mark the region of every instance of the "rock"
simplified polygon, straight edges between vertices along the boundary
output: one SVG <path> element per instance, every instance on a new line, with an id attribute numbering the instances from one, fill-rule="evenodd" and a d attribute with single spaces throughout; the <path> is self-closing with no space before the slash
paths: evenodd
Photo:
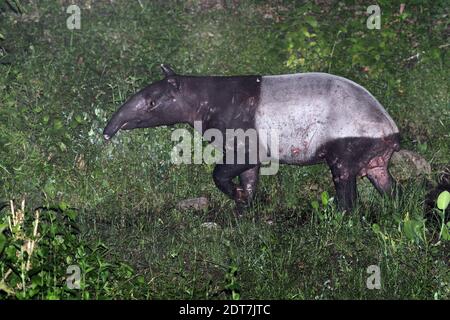
<path id="1" fill-rule="evenodd" d="M 403 149 L 399 151 L 394 153 L 391 159 L 391 165 L 392 173 L 396 179 L 401 180 L 405 180 L 422 175 L 427 175 L 431 174 L 431 166 L 422 156 L 415 152 L 408 150 Z"/>
<path id="2" fill-rule="evenodd" d="M 222 0 L 190 0 L 185 3 L 187 8 L 192 10 L 199 11 L 207 11 L 220 10 L 225 8 L 226 6 L 226 1 Z"/>
<path id="3" fill-rule="evenodd" d="M 204 222 L 206 223 L 202 223 L 201 226 L 211 230 L 215 230 L 220 229 L 220 227 L 217 223 L 213 222 Z"/>
<path id="4" fill-rule="evenodd" d="M 198 198 L 193 198 L 180 201 L 177 205 L 177 208 L 181 210 L 187 210 L 191 209 L 196 210 L 203 210 L 208 208 L 208 203 L 209 205 L 208 199 L 205 197 L 200 197 Z"/>

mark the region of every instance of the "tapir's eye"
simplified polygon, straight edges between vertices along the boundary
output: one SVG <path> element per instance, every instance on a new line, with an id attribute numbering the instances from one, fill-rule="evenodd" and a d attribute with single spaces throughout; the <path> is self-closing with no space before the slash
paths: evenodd
<path id="1" fill-rule="evenodd" d="M 150 103 L 151 107 L 155 107 L 156 104 L 155 101 L 151 101 Z"/>

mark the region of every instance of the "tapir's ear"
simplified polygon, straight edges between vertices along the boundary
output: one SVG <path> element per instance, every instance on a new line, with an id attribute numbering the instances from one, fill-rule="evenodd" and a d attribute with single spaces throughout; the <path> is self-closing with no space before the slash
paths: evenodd
<path id="1" fill-rule="evenodd" d="M 162 65 L 160 66 L 164 75 L 167 77 L 167 76 L 171 76 L 176 74 L 172 69 L 170 66 L 164 64 L 160 64 Z"/>

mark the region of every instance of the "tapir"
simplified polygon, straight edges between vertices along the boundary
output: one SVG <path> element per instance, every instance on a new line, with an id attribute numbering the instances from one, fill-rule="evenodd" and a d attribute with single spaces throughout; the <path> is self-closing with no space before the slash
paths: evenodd
<path id="1" fill-rule="evenodd" d="M 392 194 L 394 181 L 388 170 L 388 164 L 392 154 L 400 148 L 398 127 L 384 108 L 369 91 L 349 79 L 325 73 L 303 73 L 279 75 L 211 76 L 189 76 L 176 74 L 169 65 L 160 65 L 165 78 L 149 85 L 130 97 L 111 118 L 103 132 L 104 138 L 109 141 L 118 131 L 184 123 L 192 125 L 196 121 L 202 121 L 202 130 L 217 129 L 225 135 L 228 129 L 254 129 L 257 133 L 274 129 L 279 135 L 278 150 L 270 150 L 281 164 L 304 165 L 326 163 L 331 171 L 336 192 L 337 205 L 342 210 L 352 211 L 357 195 L 356 181 L 358 177 L 367 177 L 380 194 Z M 238 204 L 249 204 L 254 196 L 261 167 L 259 160 L 255 163 L 217 163 L 213 171 L 213 179 L 216 186 Z"/>

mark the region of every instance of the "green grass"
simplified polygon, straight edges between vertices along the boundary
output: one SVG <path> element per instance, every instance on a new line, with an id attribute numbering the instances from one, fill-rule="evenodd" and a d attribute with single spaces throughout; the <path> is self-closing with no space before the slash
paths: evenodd
<path id="1" fill-rule="evenodd" d="M 119 134 L 110 145 L 102 141 L 101 131 L 114 110 L 130 95 L 145 85 L 161 78 L 159 63 L 170 63 L 180 74 L 271 74 L 308 71 L 312 66 L 357 80 L 377 97 L 396 121 L 402 134 L 402 147 L 418 152 L 432 164 L 432 175 L 426 179 L 433 181 L 450 163 L 450 117 L 448 47 L 438 48 L 449 41 L 440 31 L 447 23 L 440 3 L 406 7 L 415 23 L 403 25 L 402 37 L 390 39 L 381 61 L 387 66 L 373 74 L 360 71 L 365 64 L 376 66 L 382 62 L 364 58 L 352 66 L 350 42 L 361 37 L 352 31 L 354 24 L 366 34 L 364 16 L 354 19 L 353 10 L 364 11 L 365 6 L 325 7 L 322 12 L 286 1 L 281 5 L 268 5 L 261 1 L 244 1 L 237 9 L 205 10 L 195 5 L 178 5 L 154 1 L 108 2 L 96 2 L 90 7 L 82 5 L 81 30 L 70 31 L 65 27 L 66 11 L 51 1 L 42 1 L 38 6 L 24 3 L 21 17 L 7 10 L 1 16 L 0 32 L 5 38 L 0 44 L 7 52 L 0 59 L 0 200 L 26 198 L 30 208 L 57 204 L 63 201 L 78 209 L 79 238 L 93 242 L 102 241 L 121 260 L 133 266 L 137 275 L 144 276 L 146 285 L 139 294 L 124 293 L 123 297 L 223 299 L 227 298 L 322 299 L 405 299 L 450 299 L 449 241 L 437 241 L 439 229 L 431 219 L 424 224 L 424 238 L 408 237 L 404 230 L 408 219 L 419 222 L 425 217 L 424 201 L 428 186 L 422 179 L 413 177 L 403 182 L 405 191 L 401 198 L 391 201 L 380 198 L 366 180 L 359 183 L 360 200 L 357 211 L 343 216 L 327 204 L 314 210 L 310 202 L 320 199 L 322 192 L 334 193 L 329 171 L 322 165 L 306 167 L 282 166 L 277 176 L 262 176 L 255 204 L 243 217 L 237 218 L 233 203 L 216 189 L 211 178 L 212 166 L 176 166 L 170 163 L 170 128 L 143 129 Z M 304 66 L 288 67 L 287 32 L 298 32 L 305 11 L 319 22 L 315 31 L 320 38 L 319 49 L 313 48 Z M 175 205 L 183 198 L 208 196 L 211 206 L 203 212 L 179 211 Z M 380 290 L 368 290 L 366 268 L 371 265 L 380 265 L 382 286 Z M 419 51 L 423 55 L 413 66 L 397 62 Z M 335 45 L 333 57 L 315 55 L 321 47 Z M 336 30 L 346 26 L 350 29 L 336 40 Z M 204 222 L 216 222 L 219 228 L 207 229 Z M 399 30 L 396 23 L 382 30 Z M 373 223 L 378 225 L 381 233 L 374 232 Z"/>

